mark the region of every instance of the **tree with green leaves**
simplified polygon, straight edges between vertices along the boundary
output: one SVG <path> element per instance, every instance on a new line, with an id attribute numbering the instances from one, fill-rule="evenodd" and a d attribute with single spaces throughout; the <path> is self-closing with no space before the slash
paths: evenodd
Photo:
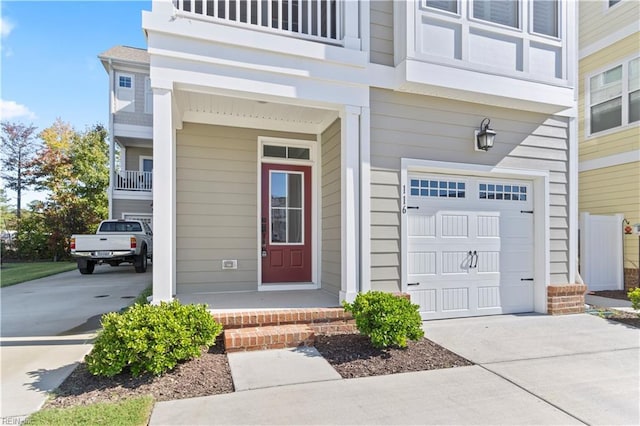
<path id="1" fill-rule="evenodd" d="M 44 146 L 33 161 L 33 173 L 38 190 L 47 190 L 49 195 L 45 201 L 36 206 L 36 210 L 42 213 L 46 227 L 50 232 L 49 249 L 56 259 L 64 256 L 68 250 L 68 239 L 71 234 L 92 232 L 100 221 L 106 218 L 108 210 L 107 188 L 109 183 L 107 133 L 103 126 L 96 125 L 79 134 L 67 123 L 57 120 L 54 124 L 40 133 Z"/>
<path id="2" fill-rule="evenodd" d="M 2 178 L 7 188 L 16 191 L 16 214 L 19 219 L 21 214 L 22 191 L 29 188 L 32 183 L 30 176 L 30 164 L 39 146 L 38 142 L 35 138 L 35 134 L 36 128 L 32 125 L 27 126 L 19 123 L 2 122 L 0 125 L 2 132 L 0 150 L 2 154 L 1 162 L 2 164 Z"/>

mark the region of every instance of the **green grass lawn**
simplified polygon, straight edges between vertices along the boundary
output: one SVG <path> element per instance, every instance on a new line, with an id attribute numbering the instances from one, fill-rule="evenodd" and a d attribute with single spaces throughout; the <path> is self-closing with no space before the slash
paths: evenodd
<path id="1" fill-rule="evenodd" d="M 35 262 L 13 263 L 6 263 L 2 264 L 0 275 L 0 287 L 4 287 L 13 285 L 27 281 L 40 278 L 59 273 L 72 270 L 76 268 L 76 262 L 71 262 L 62 261 L 60 262 Z"/>
<path id="2" fill-rule="evenodd" d="M 61 426 L 108 425 L 138 425 L 142 426 L 147 425 L 150 417 L 154 402 L 152 396 L 145 396 L 131 399 L 116 403 L 100 403 L 84 406 L 79 406 L 62 409 L 45 409 L 35 413 L 28 418 L 25 424 L 32 425 Z"/>

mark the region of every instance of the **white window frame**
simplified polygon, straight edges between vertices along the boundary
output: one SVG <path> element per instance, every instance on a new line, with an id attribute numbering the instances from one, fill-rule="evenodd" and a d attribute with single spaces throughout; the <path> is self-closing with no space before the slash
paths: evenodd
<path id="1" fill-rule="evenodd" d="M 153 163 L 153 158 L 152 156 L 140 155 L 139 158 L 139 171 L 142 172 L 145 170 L 143 168 L 144 160 L 151 160 Z"/>
<path id="2" fill-rule="evenodd" d="M 135 112 L 135 75 L 131 73 L 121 72 L 115 72 L 115 112 Z M 131 87 L 129 88 L 120 86 L 120 77 L 130 78 L 131 82 Z M 128 93 L 131 98 L 130 100 L 121 98 L 121 93 Z"/>
<path id="3" fill-rule="evenodd" d="M 302 222 L 301 238 L 300 242 L 273 242 L 272 224 L 272 211 L 274 208 L 271 202 L 271 197 L 269 197 L 268 227 L 269 233 L 269 244 L 276 246 L 305 246 L 305 232 L 306 228 L 309 224 L 305 224 L 305 203 L 306 195 L 304 190 L 305 188 L 305 183 L 304 181 L 305 173 L 299 171 L 289 170 L 270 170 L 269 175 L 269 193 L 271 193 L 273 173 L 283 173 L 287 175 L 293 175 L 293 174 L 301 176 L 301 181 L 302 185 L 301 190 L 301 207 L 299 208 L 286 206 L 282 207 L 275 207 L 275 209 L 281 209 L 285 210 L 286 235 L 286 239 L 289 240 L 289 210 L 297 210 L 301 211 L 301 224 Z M 307 176 L 307 180 L 311 178 L 311 176 Z M 288 202 L 288 194 L 287 196 L 287 204 Z M 287 183 L 287 190 L 288 188 L 288 181 Z"/>
<path id="4" fill-rule="evenodd" d="M 584 88 L 585 86 L 585 109 L 584 113 L 585 131 L 586 139 L 604 136 L 615 133 L 624 129 L 635 127 L 640 127 L 640 121 L 629 122 L 629 64 L 632 60 L 640 58 L 640 56 L 634 55 L 626 57 L 622 60 L 600 68 L 596 71 L 589 74 L 585 77 Z M 621 81 L 622 87 L 621 91 L 622 105 L 621 112 L 622 116 L 621 125 L 597 132 L 593 133 L 591 130 L 591 79 L 596 76 L 613 69 L 622 65 L 622 74 Z"/>

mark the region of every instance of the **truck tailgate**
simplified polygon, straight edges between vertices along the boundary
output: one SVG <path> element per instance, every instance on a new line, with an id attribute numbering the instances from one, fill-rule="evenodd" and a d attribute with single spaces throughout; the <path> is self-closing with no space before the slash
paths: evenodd
<path id="1" fill-rule="evenodd" d="M 134 236 L 130 234 L 98 234 L 96 235 L 75 235 L 76 243 L 75 252 L 101 251 L 122 251 L 131 249 L 131 240 Z"/>

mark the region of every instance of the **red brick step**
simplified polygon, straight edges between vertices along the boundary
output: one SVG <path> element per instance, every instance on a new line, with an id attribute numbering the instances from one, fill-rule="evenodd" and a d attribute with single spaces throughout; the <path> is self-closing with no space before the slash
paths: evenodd
<path id="1" fill-rule="evenodd" d="M 231 352 L 274 349 L 280 349 L 288 347 L 307 346 L 313 346 L 315 339 L 315 333 L 312 328 L 305 324 L 290 324 L 286 325 L 237 328 L 224 330 L 224 336 L 225 348 L 227 352 Z"/>

